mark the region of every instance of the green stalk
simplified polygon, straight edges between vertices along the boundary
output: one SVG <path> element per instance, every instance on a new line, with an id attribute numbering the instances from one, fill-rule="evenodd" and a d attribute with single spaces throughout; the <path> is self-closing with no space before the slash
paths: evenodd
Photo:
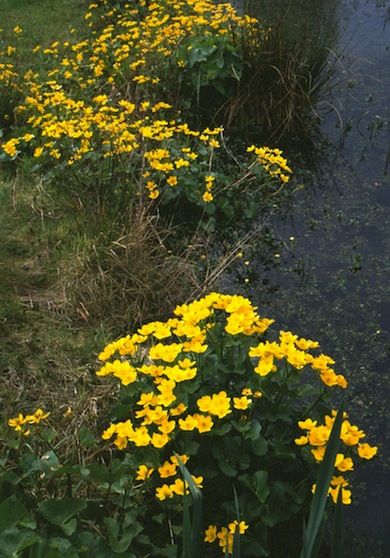
<path id="1" fill-rule="evenodd" d="M 324 457 L 319 470 L 318 480 L 312 503 L 307 526 L 304 530 L 303 539 L 303 545 L 300 558 L 316 558 L 322 538 L 321 531 L 323 529 L 325 518 L 325 511 L 330 483 L 334 470 L 334 465 L 337 453 L 338 452 L 340 431 L 343 418 L 344 400 L 343 399 L 333 425 Z"/>

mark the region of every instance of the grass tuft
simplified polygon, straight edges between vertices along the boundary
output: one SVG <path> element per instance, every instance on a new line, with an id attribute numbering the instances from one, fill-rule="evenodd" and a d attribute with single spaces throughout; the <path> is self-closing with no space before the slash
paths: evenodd
<path id="1" fill-rule="evenodd" d="M 155 218 L 141 211 L 127 227 L 127 231 L 113 240 L 107 240 L 102 236 L 94 240 L 90 240 L 76 253 L 64 258 L 60 264 L 59 277 L 56 287 L 62 294 L 61 310 L 74 319 L 78 318 L 92 326 L 97 327 L 104 323 L 105 327 L 117 334 L 127 329 L 136 327 L 148 320 L 165 318 L 179 302 L 188 298 L 189 293 L 197 287 L 197 281 L 193 266 L 185 256 L 175 255 L 166 249 L 167 238 L 172 234 L 168 229 L 160 231 Z"/>

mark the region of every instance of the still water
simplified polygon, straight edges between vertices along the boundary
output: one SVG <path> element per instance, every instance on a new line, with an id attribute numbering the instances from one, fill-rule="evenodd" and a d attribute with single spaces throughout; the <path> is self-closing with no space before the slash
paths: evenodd
<path id="1" fill-rule="evenodd" d="M 337 57 L 337 70 L 331 96 L 318 107 L 323 119 L 321 127 L 325 146 L 318 158 L 318 167 L 300 178 L 304 188 L 295 194 L 293 207 L 285 218 L 274 218 L 272 227 L 279 242 L 275 255 L 275 266 L 267 266 L 255 262 L 248 266 L 246 293 L 258 304 L 262 314 L 276 319 L 278 326 L 320 341 L 322 350 L 336 359 L 336 369 L 348 377 L 350 385 L 350 418 L 368 433 L 367 441 L 380 447 L 380 459 L 365 464 L 364 471 L 355 473 L 356 505 L 348 506 L 347 516 L 360 534 L 364 533 L 369 541 L 365 549 L 355 548 L 351 555 L 369 557 L 390 556 L 389 530 L 390 520 L 390 284 L 390 0 L 346 0 L 342 2 L 327 2 L 336 13 L 339 39 L 332 56 Z M 322 1 L 317 4 L 323 12 L 327 3 Z M 315 24 L 321 26 L 321 13 Z M 307 2 L 308 8 L 313 9 L 313 2 Z M 290 3 L 278 1 L 278 6 Z M 367 486 L 364 491 L 360 482 Z"/>

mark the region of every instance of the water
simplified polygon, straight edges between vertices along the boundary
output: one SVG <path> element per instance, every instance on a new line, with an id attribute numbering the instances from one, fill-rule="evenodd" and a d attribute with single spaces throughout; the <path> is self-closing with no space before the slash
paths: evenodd
<path id="1" fill-rule="evenodd" d="M 276 319 L 278 326 L 319 341 L 324 352 L 335 358 L 337 370 L 349 378 L 351 398 L 349 405 L 351 416 L 368 434 L 367 440 L 380 446 L 380 458 L 364 467 L 364 471 L 354 474 L 358 505 L 349 507 L 347 516 L 360 534 L 365 533 L 370 540 L 368 553 L 366 548 L 360 551 L 364 557 L 390 556 L 390 545 L 387 532 L 390 525 L 390 430 L 390 185 L 390 1 L 347 0 L 342 3 L 318 2 L 321 11 L 332 5 L 336 12 L 339 36 L 337 82 L 331 97 L 319 107 L 323 115 L 328 113 L 322 124 L 322 132 L 329 142 L 319 156 L 316 172 L 302 176 L 303 189 L 295 195 L 294 206 L 285 219 L 274 218 L 273 227 L 280 243 L 275 255 L 275 265 L 271 270 L 255 261 L 251 263 L 251 273 L 246 292 L 254 301 L 258 301 L 262 314 Z M 357 485 L 361 482 L 367 484 L 364 492 Z M 356 547 L 352 556 L 361 556 Z M 267 284 L 267 293 L 260 285 Z"/>

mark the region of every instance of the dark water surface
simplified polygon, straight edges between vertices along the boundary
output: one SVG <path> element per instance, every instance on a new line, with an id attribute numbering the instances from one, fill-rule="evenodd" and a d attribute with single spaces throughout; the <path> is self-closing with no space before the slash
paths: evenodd
<path id="1" fill-rule="evenodd" d="M 258 304 L 262 314 L 276 319 L 277 326 L 320 341 L 322 350 L 336 360 L 336 370 L 346 375 L 350 384 L 350 418 L 367 432 L 367 441 L 380 447 L 380 458 L 368 463 L 353 475 L 356 505 L 348 506 L 347 515 L 359 534 L 366 533 L 370 541 L 366 546 L 371 550 L 355 548 L 350 555 L 369 557 L 390 556 L 390 451 L 390 283 L 390 1 L 348 0 L 344 2 L 328 2 L 336 11 L 339 39 L 336 50 L 339 63 L 332 95 L 320 108 L 323 114 L 333 106 L 322 125 L 322 131 L 330 143 L 322 152 L 315 172 L 301 177 L 304 188 L 295 195 L 293 208 L 286 219 L 275 219 L 273 225 L 281 245 L 275 254 L 275 267 L 271 270 L 254 262 L 255 271 L 247 284 L 247 294 Z M 259 285 L 265 280 L 270 292 L 266 295 Z M 322 11 L 326 3 L 318 1 Z M 367 484 L 363 491 L 360 483 Z"/>

